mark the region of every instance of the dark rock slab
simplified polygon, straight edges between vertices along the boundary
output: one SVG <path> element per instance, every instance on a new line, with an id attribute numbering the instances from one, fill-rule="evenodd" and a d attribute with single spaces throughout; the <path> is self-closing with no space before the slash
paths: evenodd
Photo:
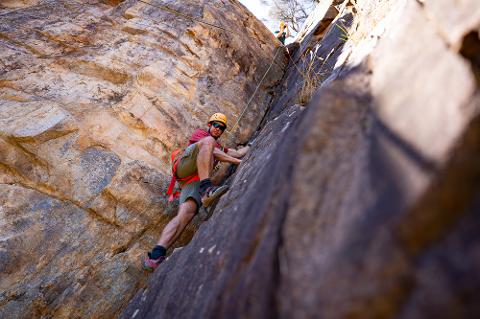
<path id="1" fill-rule="evenodd" d="M 189 245 L 171 256 L 149 279 L 149 284 L 145 290 L 139 292 L 122 317 L 129 318 L 136 313 L 136 318 L 151 318 L 180 317 L 187 318 L 230 317 L 237 313 L 244 313 L 249 317 L 273 318 L 270 305 L 275 305 L 276 273 L 272 269 L 278 269 L 276 251 L 280 239 L 279 235 L 285 212 L 289 181 L 292 170 L 290 159 L 296 156 L 293 146 L 296 138 L 294 133 L 297 123 L 297 118 L 301 113 L 300 106 L 294 106 L 288 109 L 264 128 L 254 142 L 255 150 L 248 155 L 237 172 L 232 183 L 232 190 L 221 199 L 213 216 L 199 229 Z M 207 300 L 214 300 L 217 302 L 204 302 Z M 186 295 L 196 296 L 190 299 Z"/>

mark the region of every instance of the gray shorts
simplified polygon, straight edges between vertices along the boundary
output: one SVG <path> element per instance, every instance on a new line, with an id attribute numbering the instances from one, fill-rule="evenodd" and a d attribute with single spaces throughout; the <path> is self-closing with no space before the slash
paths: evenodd
<path id="1" fill-rule="evenodd" d="M 200 191 L 200 181 L 196 181 L 184 186 L 181 190 L 179 201 L 181 205 L 183 203 L 190 198 L 194 200 L 197 204 L 197 213 L 199 209 L 202 205 Z"/>
<path id="2" fill-rule="evenodd" d="M 177 168 L 176 173 L 177 177 L 181 178 L 195 174 L 197 171 L 197 166 L 196 162 L 199 149 L 198 145 L 196 143 L 187 147 L 181 156 Z M 201 205 L 200 184 L 199 180 L 186 185 L 185 186 L 181 185 L 180 204 L 184 203 L 187 199 L 191 198 L 194 199 L 197 204 L 197 212 Z"/>

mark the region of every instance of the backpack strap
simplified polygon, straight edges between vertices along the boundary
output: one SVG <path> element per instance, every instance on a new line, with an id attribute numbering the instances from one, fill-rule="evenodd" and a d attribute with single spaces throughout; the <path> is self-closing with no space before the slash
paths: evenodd
<path id="1" fill-rule="evenodd" d="M 172 176 L 169 187 L 166 193 L 167 196 L 168 194 L 168 200 L 169 202 L 174 201 L 172 200 L 180 195 L 180 192 L 173 192 L 176 183 L 176 179 L 174 175 L 172 175 Z"/>

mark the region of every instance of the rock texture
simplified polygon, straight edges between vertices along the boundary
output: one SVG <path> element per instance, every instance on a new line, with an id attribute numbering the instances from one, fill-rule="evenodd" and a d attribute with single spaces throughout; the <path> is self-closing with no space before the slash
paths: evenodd
<path id="1" fill-rule="evenodd" d="M 200 228 L 188 246 L 171 256 L 149 279 L 147 288 L 140 290 L 121 318 L 476 318 L 480 317 L 479 236 L 480 206 L 480 83 L 478 79 L 480 48 L 480 6 L 472 1 L 456 1 L 454 10 L 448 1 L 331 1 L 317 13 L 316 28 L 311 21 L 297 45 L 290 48 L 291 59 L 283 82 L 268 115 L 255 140 L 253 150 L 231 180 L 232 189 L 220 201 L 211 219 Z M 318 90 L 305 108 L 296 104 L 300 99 L 310 51 L 315 56 L 312 68 L 322 74 Z M 327 12 L 339 11 L 333 20 Z"/>
<path id="2" fill-rule="evenodd" d="M 144 278 L 138 267 L 138 256 L 153 244 L 161 229 L 175 211 L 175 205 L 167 203 L 164 194 L 170 178 L 169 156 L 173 149 L 184 146 L 193 129 L 203 126 L 213 111 L 225 112 L 232 123 L 236 121 L 279 47 L 273 36 L 237 1 L 48 1 L 22 1 L 8 0 L 0 3 L 0 273 L 0 318 L 111 318 L 124 306 Z M 283 54 L 279 54 L 235 132 L 230 132 L 225 140 L 227 144 L 246 140 L 256 128 L 271 98 L 272 88 L 282 77 L 284 65 Z M 158 6 L 167 4 L 172 9 L 194 19 L 184 19 Z M 183 245 L 192 235 L 193 224 L 182 240 Z"/>

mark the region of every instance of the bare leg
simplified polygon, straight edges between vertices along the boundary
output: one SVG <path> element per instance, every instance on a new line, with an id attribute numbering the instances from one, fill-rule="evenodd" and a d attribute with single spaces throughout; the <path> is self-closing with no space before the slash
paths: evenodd
<path id="1" fill-rule="evenodd" d="M 215 145 L 216 141 L 213 137 L 209 136 L 202 139 L 198 142 L 200 148 L 197 157 L 197 167 L 198 173 L 200 180 L 201 180 L 211 177 L 211 172 L 213 168 L 213 163 L 214 159 L 213 156 L 213 152 Z"/>
<path id="2" fill-rule="evenodd" d="M 165 227 L 161 235 L 157 245 L 160 245 L 168 249 L 178 238 L 181 234 L 185 228 L 194 216 L 197 209 L 197 203 L 192 199 L 190 198 L 180 205 L 178 213 Z"/>

